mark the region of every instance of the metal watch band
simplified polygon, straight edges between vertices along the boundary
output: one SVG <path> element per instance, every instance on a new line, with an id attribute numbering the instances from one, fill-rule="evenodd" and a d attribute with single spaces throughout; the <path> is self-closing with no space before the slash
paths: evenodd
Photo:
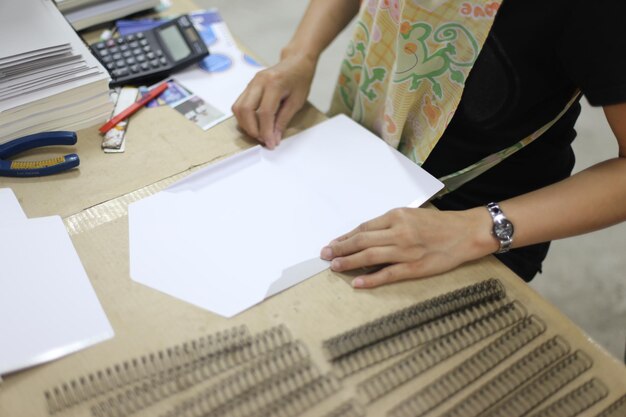
<path id="1" fill-rule="evenodd" d="M 504 253 L 510 250 L 513 240 L 513 235 L 514 229 L 513 225 L 504 214 L 498 203 L 494 202 L 486 204 L 486 207 L 492 217 L 493 225 L 492 233 L 496 239 L 498 239 L 500 246 L 499 250 L 494 253 Z"/>

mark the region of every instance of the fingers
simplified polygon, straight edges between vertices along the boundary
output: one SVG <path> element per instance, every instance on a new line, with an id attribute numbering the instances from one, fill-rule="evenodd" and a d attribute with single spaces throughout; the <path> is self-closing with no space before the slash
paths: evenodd
<path id="1" fill-rule="evenodd" d="M 381 247 L 369 248 L 344 257 L 336 257 L 332 259 L 330 269 L 336 272 L 341 272 L 379 265 L 389 264 L 402 262 L 406 262 L 411 260 L 407 254 L 397 250 L 395 246 L 385 246 Z"/>
<path id="2" fill-rule="evenodd" d="M 332 243 L 341 242 L 351 238 L 360 233 L 372 231 L 382 230 L 390 228 L 392 224 L 389 214 L 386 214 L 361 224 L 356 228 L 349 232 L 335 239 Z"/>
<path id="3" fill-rule="evenodd" d="M 257 119 L 259 123 L 259 140 L 264 143 L 265 143 L 268 148 L 273 149 L 279 144 L 280 140 L 275 131 L 276 117 L 278 110 L 281 105 L 282 98 L 280 90 L 277 88 L 267 88 L 264 92 L 260 105 L 256 111 Z"/>
<path id="4" fill-rule="evenodd" d="M 240 129 L 244 131 L 249 136 L 258 140 L 262 143 L 265 143 L 263 139 L 259 137 L 259 123 L 258 123 L 256 111 L 260 104 L 263 93 L 263 88 L 255 85 L 251 83 L 236 101 L 232 108 L 233 113 L 237 119 Z"/>
<path id="5" fill-rule="evenodd" d="M 328 260 L 353 254 L 358 252 L 376 247 L 383 247 L 389 245 L 393 245 L 394 241 L 394 236 L 389 229 L 370 232 L 360 232 L 340 240 L 339 238 L 323 248 L 320 255 L 322 259 Z"/>
<path id="6" fill-rule="evenodd" d="M 388 266 L 370 274 L 357 277 L 352 281 L 352 286 L 355 288 L 372 288 L 391 283 L 409 279 L 413 279 L 428 276 L 428 274 L 421 271 L 416 263 L 399 263 Z M 420 273 L 418 276 L 418 270 Z"/>
<path id="7" fill-rule="evenodd" d="M 304 99 L 294 97 L 293 95 L 286 98 L 281 105 L 276 116 L 276 120 L 274 128 L 275 139 L 279 142 L 282 138 L 284 132 L 292 118 L 303 105 L 304 103 Z"/>

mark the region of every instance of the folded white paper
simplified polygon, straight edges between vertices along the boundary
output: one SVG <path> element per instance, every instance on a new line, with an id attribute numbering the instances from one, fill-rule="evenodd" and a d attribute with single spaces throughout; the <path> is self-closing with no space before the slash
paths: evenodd
<path id="1" fill-rule="evenodd" d="M 352 229 L 362 222 L 383 214 L 392 208 L 406 206 L 416 201 L 424 203 L 442 187 L 441 183 L 367 130 L 345 116 L 338 116 L 288 139 L 273 151 L 257 146 L 189 176 L 168 189 L 131 205 L 129 209 L 130 266 L 132 279 L 223 316 L 230 317 L 281 291 L 327 268 L 329 263 L 318 258 L 321 248 L 334 238 Z"/>

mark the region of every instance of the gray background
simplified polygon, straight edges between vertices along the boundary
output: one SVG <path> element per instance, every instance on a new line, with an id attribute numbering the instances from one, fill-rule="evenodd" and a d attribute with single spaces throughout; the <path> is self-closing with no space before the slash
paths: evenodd
<path id="1" fill-rule="evenodd" d="M 616 357 L 623 359 L 626 339 L 626 258 L 624 254 L 626 246 L 626 223 L 602 231 L 554 242 L 542 273 L 530 285 L 554 304 L 583 329 L 598 343 Z M 266 64 L 270 65 L 277 62 L 281 48 L 288 42 L 308 4 L 308 0 L 194 0 L 202 8 L 217 7 L 234 35 Z M 574 144 L 577 159 L 576 170 L 581 170 L 600 161 L 617 155 L 617 145 L 601 109 L 589 107 L 583 98 L 583 113 L 577 125 L 578 137 Z M 324 53 L 318 67 L 309 99 L 320 110 L 327 111 L 344 50 L 350 34 L 349 28 L 341 34 Z M 598 186 L 610 186 L 610 184 L 598 184 Z"/>

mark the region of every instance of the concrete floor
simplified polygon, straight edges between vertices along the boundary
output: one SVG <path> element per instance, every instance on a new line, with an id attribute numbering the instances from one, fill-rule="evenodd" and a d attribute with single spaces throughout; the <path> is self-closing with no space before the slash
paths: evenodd
<path id="1" fill-rule="evenodd" d="M 586 235 L 554 242 L 542 275 L 538 276 L 530 285 L 554 304 L 583 329 L 599 344 L 616 357 L 623 359 L 626 341 L 626 238 L 626 223 L 605 230 Z M 194 0 L 202 8 L 217 7 L 234 35 L 266 64 L 270 65 L 277 62 L 280 50 L 290 38 L 307 6 L 308 0 Z M 616 155 L 617 146 L 601 109 L 590 108 L 584 99 L 584 110 L 577 126 L 579 135 L 575 143 L 577 161 L 576 170 L 581 170 L 599 161 Z M 338 73 L 340 61 L 348 41 L 349 30 L 341 34 L 322 56 L 313 84 L 310 101 L 323 112 L 327 110 Z"/>

